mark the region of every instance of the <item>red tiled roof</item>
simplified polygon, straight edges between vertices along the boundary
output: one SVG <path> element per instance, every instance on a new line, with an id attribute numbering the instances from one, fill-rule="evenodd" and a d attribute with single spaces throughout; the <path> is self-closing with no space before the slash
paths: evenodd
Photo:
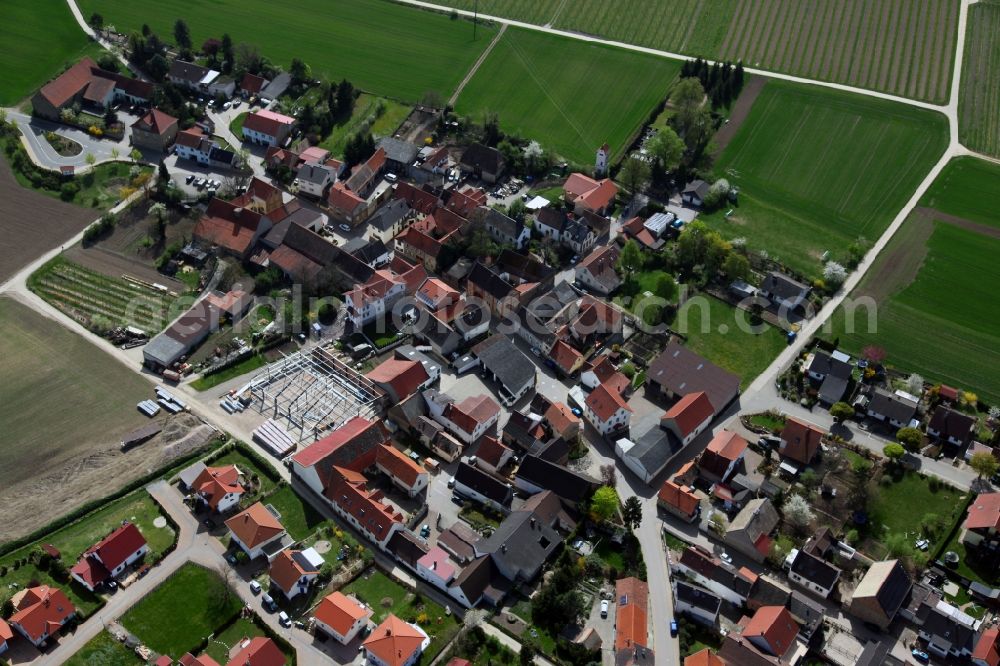
<path id="1" fill-rule="evenodd" d="M 16 610 L 9 619 L 9 624 L 18 626 L 34 641 L 39 641 L 45 633 L 51 636 L 56 634 L 64 621 L 76 612 L 75 607 L 60 589 L 44 585 L 23 589 L 14 595 L 11 600 Z"/>
<path id="2" fill-rule="evenodd" d="M 980 636 L 972 653 L 971 658 L 987 664 L 990 666 L 996 666 L 1000 665 L 1000 651 L 997 644 L 1000 637 L 1000 628 L 994 626 L 985 630 Z"/>
<path id="3" fill-rule="evenodd" d="M 684 666 L 726 666 L 724 662 L 709 648 L 706 647 L 698 652 L 692 654 L 685 658 L 684 662 Z"/>
<path id="4" fill-rule="evenodd" d="M 427 473 L 425 469 L 390 444 L 383 444 L 376 449 L 376 463 L 391 476 L 407 487 L 412 488 L 416 483 L 420 476 Z"/>
<path id="5" fill-rule="evenodd" d="M 99 557 L 101 561 L 108 570 L 114 570 L 147 543 L 140 531 L 133 523 L 127 523 L 114 531 L 109 535 L 86 551 L 85 555 L 93 554 Z"/>
<path id="6" fill-rule="evenodd" d="M 621 407 L 630 412 L 633 411 L 621 396 L 617 390 L 610 389 L 604 384 L 600 384 L 586 398 L 585 403 L 602 422 L 611 419 Z"/>
<path id="7" fill-rule="evenodd" d="M 665 413 L 662 420 L 672 420 L 676 425 L 681 437 L 686 437 L 714 414 L 714 409 L 706 393 L 702 392 L 696 392 L 684 396 Z"/>
<path id="8" fill-rule="evenodd" d="M 585 194 L 598 186 L 598 181 L 581 173 L 573 173 L 568 177 L 563 186 L 564 191 L 571 199 L 575 199 Z"/>
<path id="9" fill-rule="evenodd" d="M 241 495 L 246 491 L 239 483 L 240 470 L 234 465 L 228 465 L 220 467 L 205 467 L 192 484 L 192 489 L 202 495 L 213 510 L 217 508 L 220 501 L 227 494 L 232 493 Z"/>
<path id="10" fill-rule="evenodd" d="M 279 553 L 271 563 L 269 573 L 271 581 L 287 594 L 303 576 L 320 573 L 318 570 L 303 567 L 300 563 L 301 558 L 298 560 L 292 556 L 295 551 L 284 550 Z"/>
<path id="11" fill-rule="evenodd" d="M 276 165 L 283 164 L 293 170 L 299 161 L 299 157 L 294 152 L 278 146 L 269 146 L 265 154 L 265 162 L 269 164 Z"/>
<path id="12" fill-rule="evenodd" d="M 600 181 L 597 187 L 584 194 L 580 199 L 585 208 L 594 211 L 604 210 L 613 202 L 618 193 L 618 189 L 614 182 L 609 179 L 605 179 Z"/>
<path id="13" fill-rule="evenodd" d="M 258 502 L 226 521 L 226 525 L 233 534 L 237 536 L 242 543 L 252 549 L 285 531 L 282 525 L 261 502 Z"/>
<path id="14" fill-rule="evenodd" d="M 748 444 L 747 440 L 737 433 L 729 430 L 722 430 L 716 434 L 707 446 L 706 450 L 729 461 L 734 461 L 740 457 L 747 448 Z"/>
<path id="15" fill-rule="evenodd" d="M 648 586 L 645 582 L 633 577 L 616 580 L 616 621 L 615 650 L 625 650 L 637 646 L 648 647 L 649 643 L 647 634 Z"/>
<path id="16" fill-rule="evenodd" d="M 437 208 L 438 202 L 438 197 L 433 193 L 416 187 L 406 182 L 400 182 L 395 186 L 394 197 L 405 200 L 412 209 L 424 214 L 430 214 Z"/>
<path id="17" fill-rule="evenodd" d="M 240 207 L 220 199 L 213 198 L 204 214 L 196 225 L 193 234 L 197 238 L 239 254 L 245 254 L 254 241 L 262 218 L 261 214 L 252 210 Z"/>
<path id="18" fill-rule="evenodd" d="M 175 144 L 195 149 L 199 147 L 203 138 L 205 136 L 201 129 L 196 126 L 191 127 L 191 128 L 179 131 L 175 139 Z"/>
<path id="19" fill-rule="evenodd" d="M 251 94 L 257 94 L 268 84 L 267 80 L 259 76 L 247 72 L 241 81 L 240 85 L 240 89 Z"/>
<path id="20" fill-rule="evenodd" d="M 328 203 L 334 207 L 349 212 L 354 210 L 358 207 L 366 204 L 365 200 L 361 198 L 351 191 L 342 183 L 338 181 L 330 190 L 328 197 Z"/>
<path id="21" fill-rule="evenodd" d="M 559 368 L 567 374 L 571 372 L 582 357 L 582 354 L 561 340 L 557 340 L 550 352 L 550 356 Z"/>
<path id="22" fill-rule="evenodd" d="M 512 452 L 512 450 L 495 437 L 485 436 L 481 442 L 476 453 L 477 458 L 487 463 L 497 469 L 502 458 L 506 455 Z"/>
<path id="23" fill-rule="evenodd" d="M 40 89 L 39 93 L 55 107 L 61 107 L 82 90 L 90 82 L 93 69 L 97 64 L 89 57 L 85 57 L 68 69 L 62 74 L 48 83 Z"/>
<path id="24" fill-rule="evenodd" d="M 106 567 L 99 561 L 95 558 L 84 556 L 71 568 L 70 573 L 74 576 L 83 581 L 92 589 L 105 581 L 109 578 L 110 573 Z"/>
<path id="25" fill-rule="evenodd" d="M 428 278 L 419 289 L 418 292 L 431 302 L 435 306 L 445 305 L 458 299 L 460 293 L 439 279 L 435 278 Z"/>
<path id="26" fill-rule="evenodd" d="M 693 492 L 688 486 L 677 484 L 673 479 L 665 481 L 658 494 L 659 500 L 676 509 L 681 513 L 688 516 L 693 516 L 700 502 L 699 498 Z"/>
<path id="27" fill-rule="evenodd" d="M 436 259 L 439 255 L 444 245 L 440 241 L 412 226 L 411 226 L 398 235 L 395 240 L 396 244 L 401 244 L 409 246 L 418 254 Z"/>
<path id="28" fill-rule="evenodd" d="M 969 507 L 963 527 L 969 529 L 995 529 L 1000 528 L 1000 492 L 979 494 Z"/>
<path id="29" fill-rule="evenodd" d="M 0 618 L 0 643 L 13 639 L 13 631 L 7 623 L 7 622 Z"/>
<path id="30" fill-rule="evenodd" d="M 243 128 L 258 132 L 272 137 L 276 137 L 284 126 L 294 125 L 294 118 L 266 110 L 262 110 L 247 115 L 243 124 Z"/>
<path id="31" fill-rule="evenodd" d="M 780 450 L 782 455 L 802 464 L 810 464 L 820 448 L 821 442 L 824 435 L 824 431 L 811 424 L 799 420 L 792 417 L 787 417 L 785 426 L 780 435 L 783 445 Z"/>
<path id="32" fill-rule="evenodd" d="M 793 644 L 798 633 L 799 628 L 788 610 L 781 606 L 764 606 L 759 608 L 741 632 L 744 638 L 762 637 L 773 652 L 775 656 L 783 656 Z"/>
<path id="33" fill-rule="evenodd" d="M 415 392 L 429 377 L 422 363 L 415 361 L 389 358 L 366 374 L 367 378 L 378 384 L 387 384 L 391 386 L 397 399 L 402 400 Z"/>
<path id="34" fill-rule="evenodd" d="M 132 124 L 132 128 L 138 127 L 142 130 L 154 133 L 161 136 L 167 132 L 172 127 L 177 124 L 177 119 L 157 109 L 151 109 L 149 112 Z"/>
<path id="35" fill-rule="evenodd" d="M 351 419 L 330 434 L 296 453 L 292 458 L 295 463 L 305 467 L 311 467 L 326 458 L 336 453 L 343 447 L 347 447 L 354 440 L 370 429 L 384 429 L 379 422 L 370 421 L 360 416 Z M 389 440 L 386 434 L 384 441 Z"/>
<path id="36" fill-rule="evenodd" d="M 588 362 L 585 367 L 594 373 L 599 382 L 620 393 L 624 392 L 631 382 L 622 374 L 616 370 L 610 360 L 607 356 L 601 356 L 596 362 L 592 361 Z"/>
<path id="37" fill-rule="evenodd" d="M 471 434 L 478 424 L 486 423 L 498 417 L 500 412 L 500 406 L 493 399 L 486 395 L 469 396 L 461 402 L 449 404 L 444 411 L 444 415 L 463 431 Z"/>
<path id="38" fill-rule="evenodd" d="M 772 539 L 768 534 L 762 532 L 754 542 L 754 546 L 757 551 L 766 556 L 769 554 L 771 549 Z"/>
<path id="39" fill-rule="evenodd" d="M 370 615 L 371 611 L 365 608 L 353 599 L 338 591 L 323 598 L 317 606 L 314 614 L 315 618 L 343 636 L 347 634 L 356 622 Z"/>
<path id="40" fill-rule="evenodd" d="M 287 663 L 285 657 L 278 646 L 272 639 L 263 637 L 256 637 L 251 639 L 234 657 L 227 662 L 227 666 L 283 666 Z"/>
<path id="41" fill-rule="evenodd" d="M 414 654 L 420 652 L 425 635 L 391 613 L 371 634 L 364 642 L 364 646 L 367 651 L 389 666 L 401 666 L 409 661 Z"/>
<path id="42" fill-rule="evenodd" d="M 181 657 L 178 663 L 182 666 L 221 666 L 212 657 L 206 654 L 196 657 L 189 653 L 187 653 Z"/>
<path id="43" fill-rule="evenodd" d="M 560 402 L 553 402 L 545 412 L 544 417 L 549 423 L 555 433 L 562 435 L 569 429 L 574 426 L 579 426 L 580 420 L 572 411 L 568 406 Z"/>
<path id="44" fill-rule="evenodd" d="M 359 473 L 340 467 L 333 467 L 331 479 L 324 492 L 325 496 L 350 515 L 380 543 L 387 538 L 394 524 L 404 525 L 404 516 L 382 500 L 383 496 L 381 491 L 368 491 L 366 478 Z"/>

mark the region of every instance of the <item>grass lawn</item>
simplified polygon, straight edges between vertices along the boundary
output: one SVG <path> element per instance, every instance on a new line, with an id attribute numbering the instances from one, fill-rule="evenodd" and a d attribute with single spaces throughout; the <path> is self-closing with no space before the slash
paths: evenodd
<path id="1" fill-rule="evenodd" d="M 828 250 L 832 259 L 844 261 L 848 245 L 860 236 L 872 241 L 879 237 L 947 145 L 946 121 L 941 114 L 862 96 L 772 80 L 766 84 L 736 136 L 717 161 L 716 172 L 740 188 L 740 203 L 728 221 L 719 213 L 705 218 L 728 238 L 746 237 L 751 248 L 763 249 L 804 274 L 815 277 L 822 273 L 821 255 Z"/>
<path id="2" fill-rule="evenodd" d="M 368 124 L 369 130 L 376 139 L 391 136 L 410 113 L 411 107 L 393 100 L 364 93 L 359 96 L 355 103 L 352 115 L 341 123 L 334 126 L 331 132 L 319 145 L 337 156 L 342 156 L 348 138 Z"/>
<path id="3" fill-rule="evenodd" d="M 997 214 L 994 202 L 1000 201 L 1000 165 L 972 157 L 965 156 L 951 160 L 920 201 L 922 205 L 984 225 L 1000 226 L 1000 218 Z"/>
<path id="4" fill-rule="evenodd" d="M 460 513 L 460 517 L 470 524 L 475 530 L 480 531 L 486 528 L 496 529 L 501 522 L 494 516 L 488 515 L 482 511 L 480 506 L 472 502 L 468 502 L 466 506 L 461 509 Z"/>
<path id="5" fill-rule="evenodd" d="M 107 631 L 103 631 L 88 642 L 75 654 L 65 662 L 65 666 L 133 666 L 142 662 L 135 654 L 112 636 Z"/>
<path id="6" fill-rule="evenodd" d="M 128 611 L 120 620 L 122 625 L 137 636 L 152 649 L 162 654 L 181 655 L 195 647 L 201 640 L 238 613 L 242 604 L 235 591 L 226 594 L 224 581 L 214 572 L 194 564 L 188 563 Z"/>
<path id="7" fill-rule="evenodd" d="M 389 321 L 385 321 L 382 327 L 387 330 L 380 331 L 380 322 L 376 320 L 364 326 L 361 332 L 379 349 L 384 348 L 395 341 L 399 337 L 399 332 Z"/>
<path id="8" fill-rule="evenodd" d="M 700 294 L 687 301 L 679 310 L 672 328 L 687 336 L 686 346 L 721 367 L 740 376 L 742 389 L 748 386 L 773 360 L 786 347 L 785 334 L 780 330 L 767 324 L 761 324 L 759 331 L 752 331 L 749 325 L 749 314 L 711 296 Z"/>
<path id="9" fill-rule="evenodd" d="M 774 433 L 780 432 L 784 427 L 786 423 L 785 418 L 779 415 L 765 412 L 766 413 L 755 414 L 749 417 L 749 421 L 754 425 L 764 428 Z"/>
<path id="10" fill-rule="evenodd" d="M 408 622 L 415 622 L 419 616 L 426 615 L 426 621 L 417 622 L 431 639 L 431 644 L 424 653 L 423 662 L 430 663 L 454 637 L 461 627 L 454 615 L 446 615 L 443 607 L 430 600 L 409 591 L 377 569 L 370 569 L 346 586 L 342 591 L 346 594 L 352 594 L 369 605 L 374 611 L 373 622 L 380 623 L 391 613 Z"/>
<path id="11" fill-rule="evenodd" d="M 249 114 L 249 112 L 243 112 L 238 115 L 230 122 L 229 127 L 230 131 L 238 140 L 242 140 L 242 128 L 246 118 Z"/>
<path id="12" fill-rule="evenodd" d="M 624 281 L 613 300 L 614 303 L 634 314 L 644 311 L 643 302 L 648 298 L 656 298 L 658 281 L 663 277 L 674 277 L 663 270 L 648 270 L 632 275 L 628 280 Z M 647 291 L 653 296 L 646 297 Z"/>
<path id="13" fill-rule="evenodd" d="M 252 638 L 266 635 L 258 625 L 250 619 L 241 618 L 213 637 L 205 651 L 210 656 L 222 665 L 229 661 L 229 650 L 236 645 L 244 638 Z M 293 653 L 284 651 L 289 664 L 294 657 Z M 279 642 L 279 647 L 284 647 Z"/>
<path id="14" fill-rule="evenodd" d="M 192 43 L 200 44 L 209 37 L 219 38 L 224 31 L 230 33 L 235 44 L 246 43 L 258 46 L 262 55 L 286 69 L 293 58 L 300 58 L 310 66 L 314 76 L 335 80 L 346 78 L 361 90 L 412 102 L 419 101 L 427 91 L 434 91 L 447 99 L 491 40 L 496 28 L 480 24 L 477 38 L 473 40 L 473 24 L 464 20 L 451 20 L 447 15 L 377 0 L 354 0 L 350 2 L 328 2 L 324 0 L 304 0 L 290 4 L 277 4 L 264 0 L 225 0 L 194 4 L 180 0 L 165 0 L 155 5 L 124 3 L 114 0 L 86 0 L 80 7 L 85 17 L 96 11 L 125 34 L 148 24 L 164 40 L 173 41 L 173 23 L 182 16 L 191 28 Z"/>
<path id="15" fill-rule="evenodd" d="M 620 571 L 625 570 L 626 565 L 621 545 L 615 543 L 609 539 L 602 539 L 595 547 L 594 552 L 604 561 L 606 565 Z"/>
<path id="16" fill-rule="evenodd" d="M 917 372 L 932 382 L 942 382 L 971 390 L 992 404 L 1000 400 L 1000 359 L 994 351 L 1000 347 L 1000 308 L 985 306 L 995 302 L 994 286 L 1000 274 L 995 258 L 1000 250 L 1000 240 L 943 222 L 929 222 L 933 230 L 924 247 L 908 250 L 915 253 L 926 252 L 922 262 L 900 274 L 893 262 L 898 261 L 897 252 L 890 246 L 857 291 L 862 295 L 874 294 L 878 304 L 874 327 L 868 323 L 865 310 L 859 310 L 853 327 L 843 308 L 836 313 L 829 339 L 839 337 L 844 350 L 858 354 L 866 345 L 875 344 L 888 350 L 888 363 L 906 373 Z M 908 239 L 901 238 L 895 247 L 903 248 Z"/>
<path id="17" fill-rule="evenodd" d="M 317 529 L 328 522 L 310 505 L 299 497 L 290 486 L 284 486 L 261 501 L 272 506 L 280 513 L 280 521 L 292 538 L 299 541 L 311 536 Z"/>
<path id="18" fill-rule="evenodd" d="M 909 537 L 915 537 L 920 531 L 920 521 L 926 514 L 935 514 L 948 526 L 945 533 L 962 517 L 966 495 L 957 489 L 941 484 L 937 490 L 933 490 L 929 480 L 912 471 L 907 471 L 899 480 L 887 485 L 879 484 L 869 504 L 870 527 L 873 532 L 883 537 L 892 534 L 907 533 Z"/>
<path id="19" fill-rule="evenodd" d="M 535 140 L 569 160 L 582 164 L 592 164 L 596 147 L 607 141 L 616 155 L 625 149 L 628 140 L 658 102 L 663 99 L 679 73 L 679 62 L 517 28 L 509 28 L 459 96 L 456 113 L 480 119 L 488 112 L 496 112 L 504 130 Z M 605 101 L 593 100 L 596 90 Z"/>
<path id="20" fill-rule="evenodd" d="M 75 21 L 67 5 L 59 0 L 11 0 L 4 3 L 3 20 L 0 24 L 0 42 L 5 43 L 4 56 L 5 66 L 0 74 L 0 106 L 13 106 L 84 55 L 90 55 L 96 59 L 103 50 L 96 44 L 90 41 Z"/>
<path id="21" fill-rule="evenodd" d="M 266 365 L 268 360 L 261 354 L 255 354 L 221 371 L 209 375 L 205 375 L 191 382 L 191 387 L 199 391 L 204 391 L 234 378 L 250 372 Z"/>
<path id="22" fill-rule="evenodd" d="M 510 608 L 513 613 L 524 621 L 528 626 L 521 640 L 526 640 L 529 638 L 534 641 L 541 651 L 548 655 L 554 655 L 557 643 L 556 638 L 550 634 L 548 630 L 535 625 L 532 620 L 532 609 L 530 600 L 522 599 Z"/>
<path id="23" fill-rule="evenodd" d="M 668 548 L 677 551 L 682 551 L 690 545 L 687 542 L 677 537 L 668 531 L 663 531 L 663 538 Z"/>

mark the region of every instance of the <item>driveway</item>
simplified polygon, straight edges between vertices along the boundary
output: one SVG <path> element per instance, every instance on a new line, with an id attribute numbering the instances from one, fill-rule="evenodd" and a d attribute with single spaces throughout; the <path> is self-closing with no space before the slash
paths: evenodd
<path id="1" fill-rule="evenodd" d="M 34 117 L 12 110 L 7 110 L 7 119 L 17 124 L 28 145 L 29 153 L 37 164 L 45 169 L 58 170 L 63 167 L 71 166 L 79 170 L 90 168 L 86 160 L 88 154 L 93 154 L 98 163 L 119 159 L 127 159 L 132 148 L 129 142 L 129 133 L 127 129 L 124 138 L 120 141 L 94 138 L 85 131 L 58 123 Z M 60 156 L 44 137 L 50 131 L 82 145 L 82 150 L 78 155 L 68 157 Z M 137 120 L 135 116 L 119 112 L 119 118 L 127 127 Z M 117 159 L 112 153 L 117 150 Z"/>

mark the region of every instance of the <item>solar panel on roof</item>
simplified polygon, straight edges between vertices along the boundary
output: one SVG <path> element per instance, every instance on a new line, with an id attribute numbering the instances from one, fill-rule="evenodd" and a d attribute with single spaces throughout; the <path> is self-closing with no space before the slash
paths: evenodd
<path id="1" fill-rule="evenodd" d="M 620 606 L 626 606 L 628 601 L 628 599 L 627 595 L 622 595 L 620 598 L 619 602 Z"/>

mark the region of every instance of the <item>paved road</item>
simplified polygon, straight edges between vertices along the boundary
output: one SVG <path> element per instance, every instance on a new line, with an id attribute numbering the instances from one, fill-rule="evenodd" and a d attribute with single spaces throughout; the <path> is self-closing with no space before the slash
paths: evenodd
<path id="1" fill-rule="evenodd" d="M 111 161 L 117 159 L 127 159 L 132 148 L 129 142 L 129 135 L 127 131 L 121 142 L 108 139 L 97 139 L 82 130 L 28 115 L 12 109 L 6 109 L 7 118 L 18 126 L 28 144 L 29 154 L 37 165 L 47 169 L 57 170 L 65 166 L 73 166 L 77 171 L 88 170 L 87 155 L 92 154 L 96 159 L 96 163 Z M 67 157 L 59 155 L 43 136 L 50 131 L 74 141 L 82 146 L 82 150 L 79 154 Z M 119 116 L 126 125 L 130 125 L 136 118 L 119 112 Z"/>

